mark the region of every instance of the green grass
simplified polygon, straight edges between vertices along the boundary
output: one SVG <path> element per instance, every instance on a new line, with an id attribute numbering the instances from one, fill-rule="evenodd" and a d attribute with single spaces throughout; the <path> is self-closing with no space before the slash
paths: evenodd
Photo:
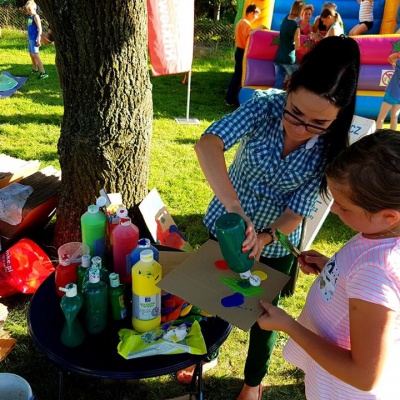
<path id="1" fill-rule="evenodd" d="M 206 127 L 230 110 L 225 106 L 224 96 L 233 68 L 233 52 L 213 54 L 197 50 L 193 65 L 190 117 L 200 119 L 200 125 L 180 125 L 175 122 L 175 117 L 186 117 L 187 85 L 182 84 L 183 74 L 152 78 L 153 89 L 154 115 L 149 189 L 156 187 L 173 217 L 192 245 L 197 248 L 207 240 L 207 232 L 201 222 L 212 193 L 197 163 L 193 147 Z M 33 77 L 12 97 L 0 100 L 0 144 L 2 153 L 23 159 L 39 159 L 43 167 L 49 165 L 59 168 L 57 146 L 63 113 L 62 95 L 54 62 L 55 50 L 53 46 L 43 46 L 40 52 L 44 65 L 51 78 L 41 81 Z M 58 370 L 41 352 L 35 349 L 27 331 L 26 314 L 30 296 L 18 295 L 3 300 L 10 312 L 4 328 L 17 340 L 17 345 L 7 358 L 0 363 L 0 372 L 11 372 L 22 375 L 30 382 L 37 400 L 54 400 L 57 394 Z M 97 379 L 71 374 L 64 377 L 64 400 L 125 399 L 155 400 L 171 398 L 184 394 L 186 389 L 171 376 L 143 380 L 135 384 L 128 382 L 104 382 Z M 223 346 L 217 367 L 207 373 L 204 383 L 205 398 L 210 400 L 235 399 L 241 387 L 243 376 L 243 366 L 246 354 L 248 334 L 234 327 L 231 335 Z M 263 382 L 267 389 L 263 399 L 304 400 L 302 372 L 285 362 L 280 354 L 286 339 L 285 335 L 280 335 L 273 357 L 269 375 Z M 26 34 L 3 28 L 3 36 L 0 40 L 2 55 L 0 63 L 0 72 L 6 70 L 15 75 L 29 75 L 31 70 L 30 60 L 26 48 Z M 344 226 L 336 216 L 330 214 L 317 236 L 313 248 L 330 256 L 346 242 L 353 232 Z M 313 277 L 300 275 L 295 295 L 282 300 L 282 305 L 289 313 L 296 316 L 300 312 Z M 234 156 L 232 150 L 228 155 L 228 161 Z"/>

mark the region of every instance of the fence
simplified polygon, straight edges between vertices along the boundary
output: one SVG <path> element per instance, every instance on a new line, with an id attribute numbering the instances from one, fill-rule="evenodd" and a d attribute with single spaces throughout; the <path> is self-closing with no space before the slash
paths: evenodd
<path id="1" fill-rule="evenodd" d="M 206 52 L 229 51 L 234 49 L 234 24 L 221 21 L 201 20 L 196 20 L 194 30 L 194 52 L 198 55 L 205 51 Z M 24 10 L 20 8 L 4 7 L 0 7 L 0 28 L 9 27 L 21 30 L 26 30 L 27 20 L 27 15 Z M 44 33 L 48 27 L 48 23 L 43 13 L 39 12 L 41 19 Z"/>

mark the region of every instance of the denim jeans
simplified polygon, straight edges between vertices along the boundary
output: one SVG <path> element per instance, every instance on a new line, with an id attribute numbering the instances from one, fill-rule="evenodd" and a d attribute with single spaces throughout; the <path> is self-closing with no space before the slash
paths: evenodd
<path id="1" fill-rule="evenodd" d="M 284 85 L 285 78 L 291 76 L 293 72 L 297 71 L 298 65 L 296 64 L 282 64 L 274 63 L 275 69 L 275 85 L 274 87 L 278 89 L 282 89 Z"/>

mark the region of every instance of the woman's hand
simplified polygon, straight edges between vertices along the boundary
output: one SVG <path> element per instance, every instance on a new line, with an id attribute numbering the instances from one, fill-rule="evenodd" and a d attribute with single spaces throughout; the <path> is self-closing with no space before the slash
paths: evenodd
<path id="1" fill-rule="evenodd" d="M 260 303 L 264 309 L 264 313 L 258 318 L 257 322 L 261 329 L 266 330 L 272 330 L 286 332 L 288 328 L 295 320 L 290 316 L 282 309 L 271 304 L 265 300 L 261 300 Z"/>
<path id="2" fill-rule="evenodd" d="M 319 274 L 325 265 L 329 260 L 329 258 L 314 250 L 310 250 L 302 252 L 298 259 L 300 267 L 303 273 L 307 275 L 311 274 L 315 274 L 315 275 Z"/>
<path id="3" fill-rule="evenodd" d="M 245 213 L 240 205 L 236 204 L 237 205 L 232 205 L 228 208 L 228 212 L 232 213 L 236 213 L 240 215 L 243 219 L 245 223 L 246 227 L 245 233 L 246 237 L 242 245 L 242 252 L 245 253 L 251 250 L 249 254 L 249 258 L 254 258 L 258 260 L 261 252 L 262 248 L 263 247 L 259 248 L 259 243 L 257 239 L 257 236 L 254 225 Z M 258 254 L 258 259 L 257 257 Z"/>

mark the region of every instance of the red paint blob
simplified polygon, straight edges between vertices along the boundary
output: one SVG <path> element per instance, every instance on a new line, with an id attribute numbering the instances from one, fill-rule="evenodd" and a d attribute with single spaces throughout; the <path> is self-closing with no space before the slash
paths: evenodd
<path id="1" fill-rule="evenodd" d="M 222 270 L 228 270 L 230 269 L 225 260 L 217 260 L 216 262 L 215 260 L 215 265 L 217 269 Z"/>

